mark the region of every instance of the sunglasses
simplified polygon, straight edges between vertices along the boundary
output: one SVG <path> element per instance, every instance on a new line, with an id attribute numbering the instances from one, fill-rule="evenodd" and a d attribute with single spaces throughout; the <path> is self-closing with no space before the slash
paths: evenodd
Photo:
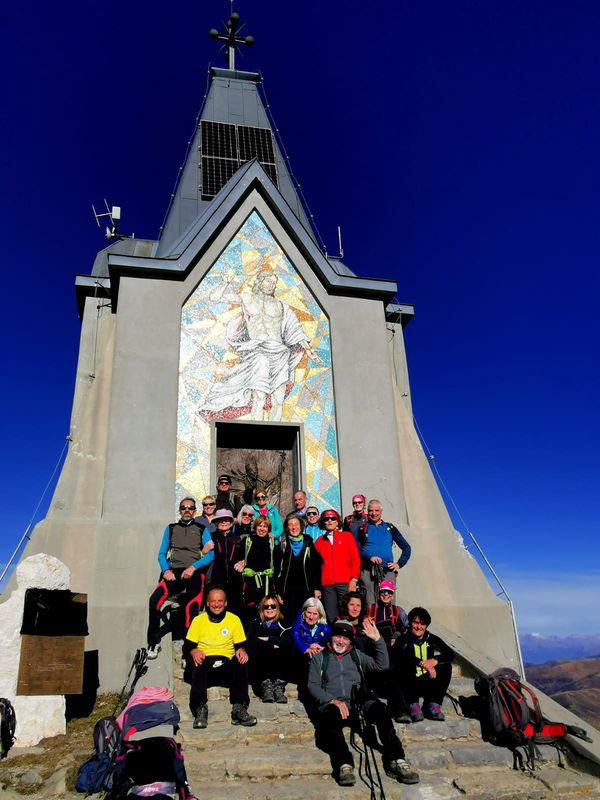
<path id="1" fill-rule="evenodd" d="M 353 501 L 352 505 L 364 505 L 364 501 Z"/>
<path id="2" fill-rule="evenodd" d="M 184 506 L 180 506 L 179 509 L 181 511 L 191 510 L 195 510 L 197 506 L 193 505 L 182 505 Z"/>
<path id="3" fill-rule="evenodd" d="M 266 495 L 257 495 L 255 496 L 257 500 L 262 500 L 266 499 Z"/>
<path id="4" fill-rule="evenodd" d="M 263 607 L 263 609 L 276 609 L 278 605 L 274 604 L 265 604 Z"/>
<path id="5" fill-rule="evenodd" d="M 318 516 L 318 512 L 314 511 L 308 511 L 307 513 L 306 511 L 306 516 Z"/>
<path id="6" fill-rule="evenodd" d="M 324 516 L 324 520 L 327 521 L 332 521 L 330 520 L 337 521 L 337 517 L 332 515 L 327 515 L 329 516 Z"/>
<path id="7" fill-rule="evenodd" d="M 247 512 L 242 512 L 241 515 L 242 517 L 246 517 L 250 516 L 250 517 L 254 516 L 253 513 Z"/>
<path id="8" fill-rule="evenodd" d="M 202 503 L 203 507 L 213 507 L 217 504 L 215 503 Z"/>
<path id="9" fill-rule="evenodd" d="M 383 594 L 388 595 L 392 595 L 395 593 L 389 590 L 381 590 L 379 593 L 383 595 Z"/>

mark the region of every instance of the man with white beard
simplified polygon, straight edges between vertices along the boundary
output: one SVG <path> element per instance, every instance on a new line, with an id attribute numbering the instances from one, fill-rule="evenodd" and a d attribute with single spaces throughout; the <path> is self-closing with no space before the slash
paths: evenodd
<path id="1" fill-rule="evenodd" d="M 337 620 L 331 627 L 331 643 L 311 660 L 308 681 L 308 692 L 320 704 L 315 723 L 315 735 L 317 746 L 329 754 L 334 776 L 340 786 L 351 786 L 355 784 L 354 760 L 344 736 L 343 728 L 355 724 L 359 715 L 363 717 L 365 726 L 376 726 L 382 749 L 383 766 L 387 775 L 402 783 L 414 784 L 419 782 L 418 774 L 405 759 L 404 750 L 386 706 L 366 689 L 365 676 L 368 672 L 386 670 L 389 664 L 386 645 L 374 623 L 367 616 L 363 623 L 364 634 L 374 643 L 375 658 L 353 648 L 352 640 L 354 635 L 352 623 L 345 620 Z"/>

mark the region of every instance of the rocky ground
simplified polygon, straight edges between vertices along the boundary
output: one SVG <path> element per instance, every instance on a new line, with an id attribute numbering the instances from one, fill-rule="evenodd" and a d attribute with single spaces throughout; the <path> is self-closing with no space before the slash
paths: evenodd
<path id="1" fill-rule="evenodd" d="M 90 756 L 92 747 L 92 731 L 96 720 L 112 713 L 117 695 L 104 695 L 99 697 L 92 714 L 88 718 L 73 720 L 67 723 L 67 734 L 42 740 L 37 746 L 26 748 L 13 747 L 5 760 L 0 761 L 0 798 L 4 800 L 25 795 L 36 797 L 82 797 L 73 791 L 78 766 Z"/>

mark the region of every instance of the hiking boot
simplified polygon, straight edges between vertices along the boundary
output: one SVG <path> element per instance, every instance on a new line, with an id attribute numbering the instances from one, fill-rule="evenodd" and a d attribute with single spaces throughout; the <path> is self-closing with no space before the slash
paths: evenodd
<path id="1" fill-rule="evenodd" d="M 277 679 L 274 684 L 273 688 L 275 703 L 282 704 L 287 704 L 288 700 L 285 694 L 286 683 L 282 679 Z"/>
<path id="2" fill-rule="evenodd" d="M 198 707 L 195 713 L 193 723 L 193 729 L 203 729 L 207 728 L 208 713 L 208 709 L 207 704 L 203 704 Z"/>
<path id="3" fill-rule="evenodd" d="M 440 705 L 436 703 L 431 702 L 428 707 L 427 714 L 428 719 L 438 721 L 445 721 L 445 716 L 441 709 Z"/>
<path id="4" fill-rule="evenodd" d="M 354 770 L 353 766 L 348 764 L 343 764 L 340 768 L 337 783 L 341 786 L 354 786 L 356 781 Z"/>
<path id="5" fill-rule="evenodd" d="M 421 721 L 424 719 L 420 704 L 418 702 L 410 704 L 409 711 L 412 722 L 416 722 Z"/>
<path id="6" fill-rule="evenodd" d="M 409 724 L 413 721 L 410 715 L 407 711 L 402 711 L 393 716 L 393 720 L 397 723 L 402 724 Z"/>
<path id="7" fill-rule="evenodd" d="M 257 725 L 257 719 L 248 713 L 247 708 L 241 704 L 236 704 L 232 705 L 231 720 L 232 725 L 240 725 L 246 727 L 251 727 Z"/>
<path id="8" fill-rule="evenodd" d="M 155 660 L 158 656 L 162 649 L 160 644 L 155 644 L 151 645 L 149 644 L 147 648 L 147 660 Z"/>
<path id="9" fill-rule="evenodd" d="M 273 684 L 270 679 L 264 679 L 261 684 L 261 698 L 263 703 L 271 703 L 275 702 L 274 689 Z"/>
<path id="10" fill-rule="evenodd" d="M 396 759 L 398 760 L 393 760 L 385 767 L 385 771 L 388 777 L 395 778 L 398 782 L 408 784 L 415 784 L 419 782 L 419 775 L 411 766 L 409 762 L 404 759 Z"/>

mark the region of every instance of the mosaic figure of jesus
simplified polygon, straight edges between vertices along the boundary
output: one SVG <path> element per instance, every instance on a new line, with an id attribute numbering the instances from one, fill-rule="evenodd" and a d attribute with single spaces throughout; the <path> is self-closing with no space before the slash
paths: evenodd
<path id="1" fill-rule="evenodd" d="M 269 421 L 281 421 L 286 388 L 294 383 L 294 370 L 305 352 L 316 363 L 323 363 L 312 347 L 296 316 L 287 303 L 275 297 L 278 278 L 271 270 L 262 269 L 257 274 L 251 291 L 241 289 L 232 272 L 225 271 L 220 283 L 211 291 L 210 302 L 228 301 L 231 305 L 240 305 L 240 312 L 227 325 L 226 342 L 239 356 L 238 362 L 231 367 L 224 378 L 213 383 L 198 412 L 215 412 L 250 407 L 251 419 L 262 420 L 266 412 Z M 266 399 L 270 398 L 270 410 L 266 409 Z"/>

